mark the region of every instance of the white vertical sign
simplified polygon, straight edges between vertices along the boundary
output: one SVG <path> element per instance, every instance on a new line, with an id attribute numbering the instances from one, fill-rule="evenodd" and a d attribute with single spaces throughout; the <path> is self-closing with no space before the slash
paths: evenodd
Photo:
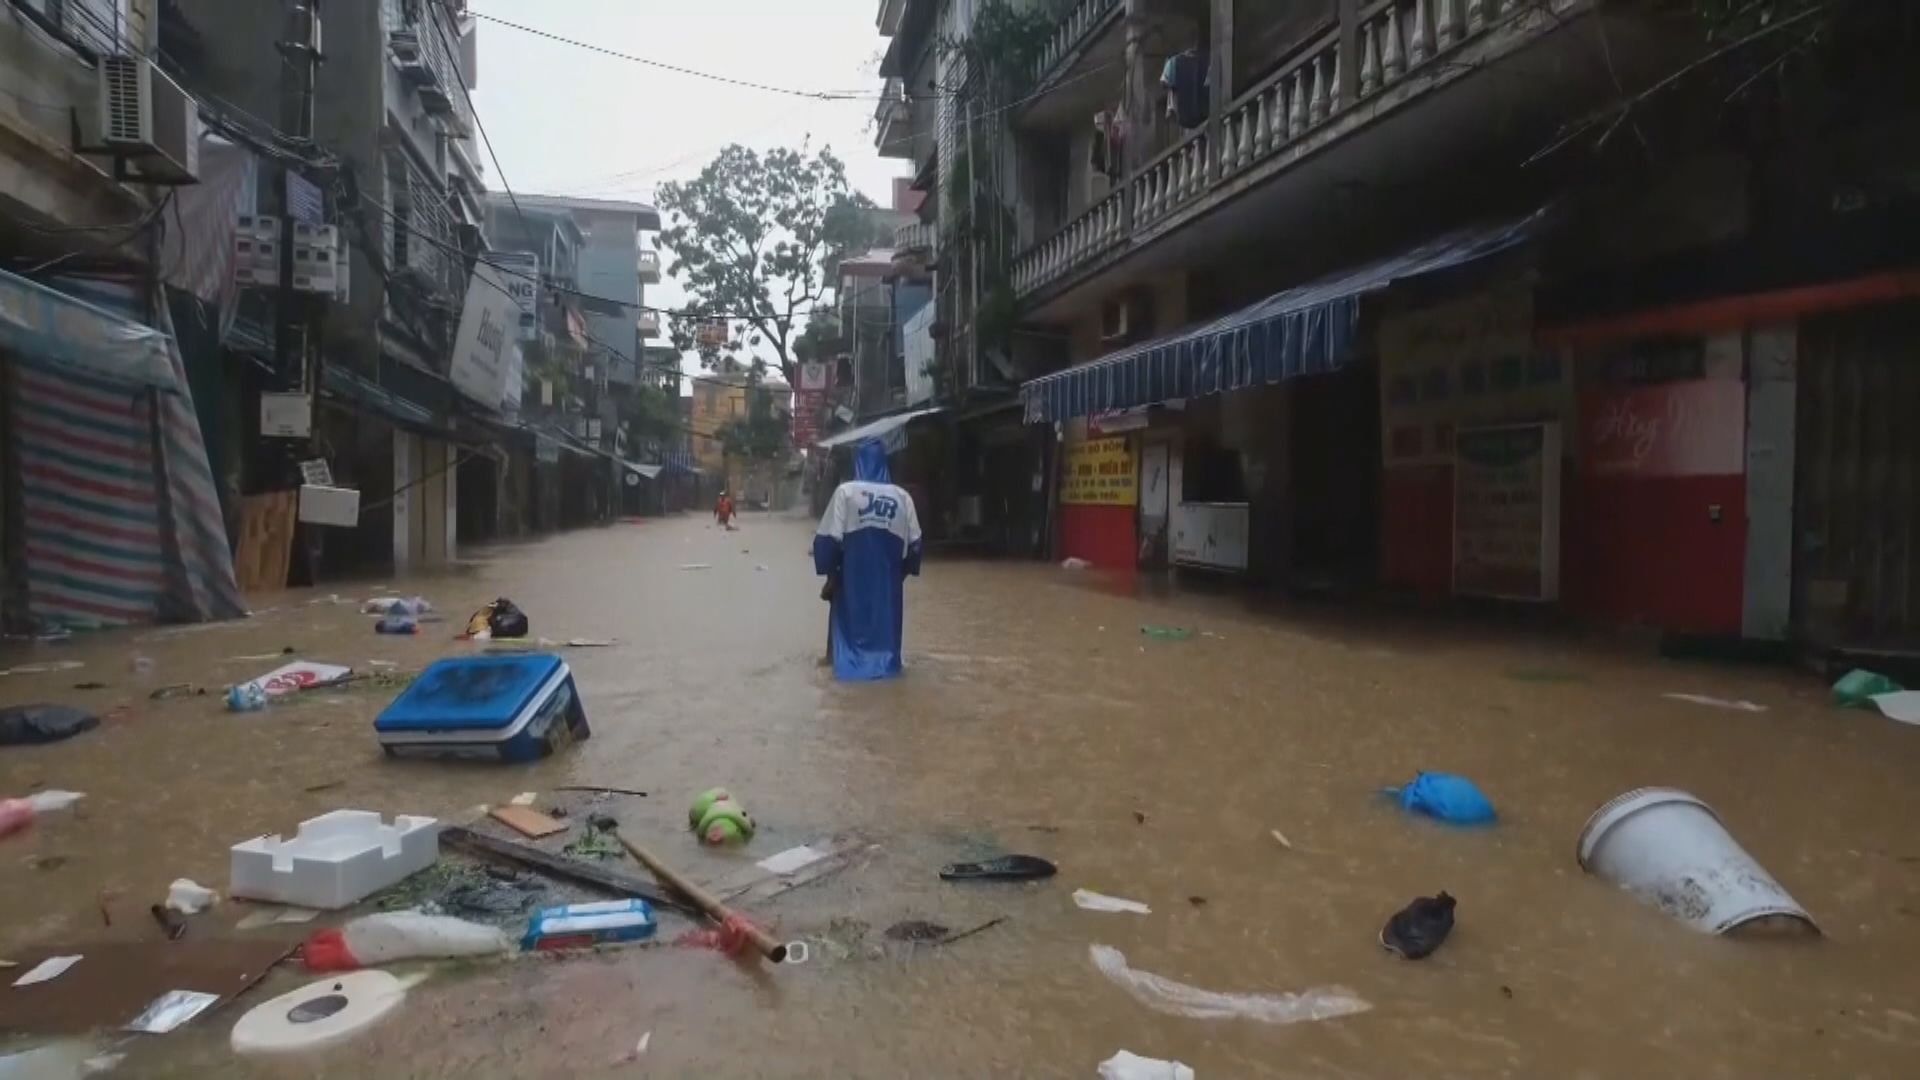
<path id="1" fill-rule="evenodd" d="M 539 315 L 542 300 L 541 261 L 537 254 L 529 252 L 503 252 L 488 255 L 486 260 L 498 268 L 508 291 L 513 295 L 519 307 L 518 338 L 522 341 L 538 341 L 540 336 Z"/>
<path id="2" fill-rule="evenodd" d="M 450 364 L 449 377 L 455 387 L 468 397 L 490 409 L 498 409 L 505 396 L 504 386 L 509 356 L 519 318 L 519 303 L 508 289 L 500 272 L 484 262 L 477 262 L 471 278 Z"/>

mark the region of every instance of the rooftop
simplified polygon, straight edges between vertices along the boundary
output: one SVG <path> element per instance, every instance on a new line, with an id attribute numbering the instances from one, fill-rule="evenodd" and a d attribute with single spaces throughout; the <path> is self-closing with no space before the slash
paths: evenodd
<path id="1" fill-rule="evenodd" d="M 653 205 L 635 201 L 587 198 L 575 196 L 515 193 L 511 196 L 504 192 L 488 192 L 487 199 L 494 204 L 507 205 L 517 203 L 523 208 L 629 214 L 638 218 L 638 228 L 644 231 L 659 231 L 663 225 L 659 212 Z"/>

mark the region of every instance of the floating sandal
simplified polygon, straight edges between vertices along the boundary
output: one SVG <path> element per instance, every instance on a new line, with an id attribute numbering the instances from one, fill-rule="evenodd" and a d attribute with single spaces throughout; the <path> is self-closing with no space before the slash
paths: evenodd
<path id="1" fill-rule="evenodd" d="M 981 862 L 949 864 L 941 869 L 940 878 L 949 881 L 1023 881 L 1047 878 L 1057 874 L 1057 866 L 1046 860 L 1032 855 L 1010 855 Z"/>

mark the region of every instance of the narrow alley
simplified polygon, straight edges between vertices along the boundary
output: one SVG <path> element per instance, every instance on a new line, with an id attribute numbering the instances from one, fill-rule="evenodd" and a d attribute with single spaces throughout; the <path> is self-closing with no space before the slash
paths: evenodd
<path id="1" fill-rule="evenodd" d="M 392 1022 L 337 1050 L 274 1062 L 233 1056 L 226 1033 L 241 1011 L 310 978 L 284 969 L 211 1019 L 131 1046 L 124 1076 L 1083 1076 L 1120 1046 L 1221 1077 L 1905 1075 L 1920 1045 L 1912 970 L 1920 966 L 1919 742 L 1875 713 L 1833 709 L 1820 682 L 1786 671 L 1663 661 L 1601 642 L 1324 608 L 1251 612 L 1240 597 L 1136 596 L 1116 579 L 1044 565 L 934 559 L 908 588 L 907 675 L 890 683 L 837 685 L 819 665 L 825 622 L 803 517 L 749 513 L 736 533 L 694 516 L 622 525 L 485 550 L 447 574 L 380 584 L 455 614 L 413 638 L 374 635 L 365 585 L 261 597 L 247 621 L 97 634 L 69 644 L 7 649 L 0 667 L 84 665 L 0 676 L 8 700 L 69 701 L 106 717 L 95 732 L 0 755 L 0 791 L 71 788 L 87 798 L 0 848 L 0 956 L 38 942 L 151 936 L 144 908 L 180 876 L 224 886 L 229 845 L 341 806 L 466 821 L 477 806 L 576 783 L 647 791 L 619 805 L 622 826 L 707 882 L 796 844 L 847 834 L 872 845 L 840 871 L 752 910 L 784 940 L 809 942 L 809 962 L 759 968 L 704 950 L 660 946 L 433 967 Z M 255 715 L 225 712 L 217 688 L 277 665 L 270 653 L 401 672 L 480 646 L 451 640 L 463 612 L 503 595 L 524 607 L 536 637 L 615 639 L 605 648 L 564 649 L 595 732 L 586 743 L 525 768 L 383 759 L 369 722 L 393 694 L 377 687 L 305 694 Z M 1653 783 L 1694 791 L 1819 921 L 1826 937 L 1726 947 L 1580 871 L 1573 849 L 1586 816 L 1617 793 Z M 1156 1013 L 1089 959 L 1093 945 L 1115 947 L 1133 969 L 1226 994 L 1281 994 L 1342 986 L 1372 1007 L 1359 1015 L 1287 1026 Z M 1500 809 L 1493 829 L 1454 831 L 1404 814 L 1378 792 L 1428 768 L 1474 777 Z M 1416 966 L 1380 950 L 1377 928 L 1406 898 L 1442 890 L 1458 898 L 1458 926 L 1444 951 Z M 751 805 L 760 831 L 743 851 L 703 850 L 682 824 L 687 799 L 723 784 Z M 1052 859 L 1059 876 L 1027 884 L 943 883 L 941 865 L 1011 852 Z M 985 931 L 939 948 L 886 941 L 882 929 L 906 919 Z M 1144 902 L 1147 917 L 1076 909 L 1076 888 Z M 193 921 L 193 937 L 227 935 L 249 905 L 227 902 Z M 1663 698 L 1670 691 L 1752 701 L 1765 712 L 1732 711 Z M 212 689 L 154 701 L 152 689 L 181 682 Z M 1191 629 L 1185 641 L 1144 636 L 1143 626 Z"/>

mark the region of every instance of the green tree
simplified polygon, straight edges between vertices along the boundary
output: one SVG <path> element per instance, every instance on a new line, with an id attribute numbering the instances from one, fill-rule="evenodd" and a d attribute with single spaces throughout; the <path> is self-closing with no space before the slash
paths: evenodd
<path id="1" fill-rule="evenodd" d="M 654 443 L 664 445 L 672 443 L 684 425 L 677 396 L 662 387 L 644 384 L 635 387 L 622 406 L 621 419 L 626 423 L 630 444 Z"/>
<path id="2" fill-rule="evenodd" d="M 801 363 L 831 361 L 845 346 L 845 341 L 841 333 L 838 319 L 831 313 L 823 309 L 818 309 L 813 312 L 801 334 L 796 338 L 794 349 L 795 359 Z"/>
<path id="3" fill-rule="evenodd" d="M 769 460 L 785 456 L 789 449 L 789 429 L 786 420 L 775 415 L 762 415 L 731 421 L 720 428 L 717 434 L 726 454 L 756 460 Z"/>
<path id="4" fill-rule="evenodd" d="M 826 149 L 810 156 L 805 149 L 778 148 L 762 154 L 744 146 L 729 145 L 691 181 L 662 184 L 657 200 L 672 218 L 660 241 L 673 255 L 672 272 L 691 298 L 671 319 L 675 347 L 700 353 L 703 365 L 712 370 L 763 347 L 771 350 L 787 382 L 795 382 L 796 344 L 809 315 L 832 285 L 831 270 L 845 253 L 868 246 L 873 236 L 872 203 L 850 189 L 842 162 Z M 730 330 L 726 345 L 699 345 L 695 334 L 702 325 L 725 322 Z"/>

